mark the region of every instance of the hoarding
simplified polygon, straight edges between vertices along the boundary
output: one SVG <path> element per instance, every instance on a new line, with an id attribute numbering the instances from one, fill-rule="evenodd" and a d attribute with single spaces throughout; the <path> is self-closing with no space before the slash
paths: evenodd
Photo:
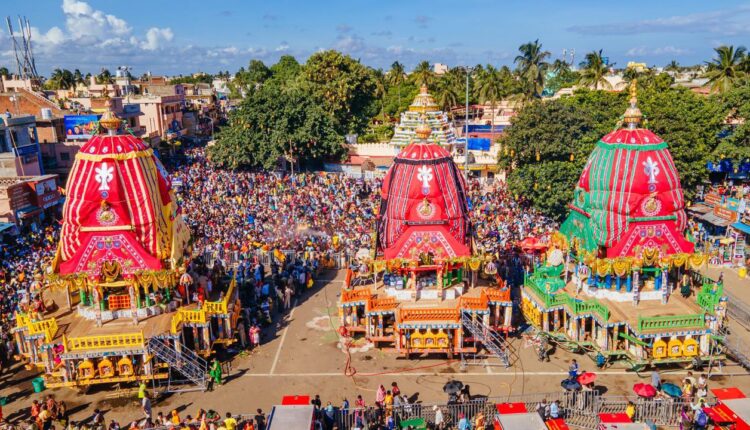
<path id="1" fill-rule="evenodd" d="M 97 132 L 97 126 L 101 115 L 66 115 L 64 118 L 64 123 L 66 139 L 87 139 Z"/>

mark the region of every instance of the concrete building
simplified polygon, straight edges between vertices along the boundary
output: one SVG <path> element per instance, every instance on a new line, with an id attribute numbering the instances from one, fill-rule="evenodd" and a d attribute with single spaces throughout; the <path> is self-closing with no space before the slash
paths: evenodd
<path id="1" fill-rule="evenodd" d="M 59 177 L 55 175 L 43 175 L 41 176 L 24 176 L 0 177 L 0 225 L 11 224 L 19 227 L 31 224 L 38 220 L 48 216 L 55 217 L 59 215 L 64 199 L 59 192 Z"/>
<path id="2" fill-rule="evenodd" d="M 33 176 L 42 175 L 44 172 L 41 160 L 41 155 L 35 117 L 34 116 L 8 117 L 4 115 L 0 127 L 0 177 Z"/>

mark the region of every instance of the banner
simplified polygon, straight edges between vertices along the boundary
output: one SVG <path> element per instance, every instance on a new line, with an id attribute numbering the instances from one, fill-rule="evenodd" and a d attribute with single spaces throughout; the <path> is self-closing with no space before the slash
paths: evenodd
<path id="1" fill-rule="evenodd" d="M 64 118 L 64 123 L 66 139 L 82 139 L 87 140 L 94 134 L 97 132 L 97 125 L 101 115 L 66 115 Z"/>

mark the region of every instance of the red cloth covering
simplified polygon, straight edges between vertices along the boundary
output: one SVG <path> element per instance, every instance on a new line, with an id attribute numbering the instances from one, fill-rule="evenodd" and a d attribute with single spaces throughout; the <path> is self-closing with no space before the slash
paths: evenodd
<path id="1" fill-rule="evenodd" d="M 677 253 L 692 253 L 695 247 L 680 234 L 686 228 L 685 200 L 678 173 L 666 143 L 649 130 L 622 128 L 603 137 L 589 157 L 577 185 L 571 209 L 585 216 L 585 221 L 573 216 L 565 223 L 585 223 L 582 228 L 561 227 L 562 231 L 577 232 L 587 232 L 581 238 L 588 251 L 593 251 L 598 247 L 606 247 L 608 258 L 627 256 L 641 257 L 640 251 L 650 248 L 659 250 L 661 258 Z"/>
<path id="2" fill-rule="evenodd" d="M 545 424 L 546 424 L 548 429 L 551 430 L 569 430 L 569 427 L 562 418 L 557 418 L 559 419 L 551 419 L 546 421 Z"/>
<path id="3" fill-rule="evenodd" d="M 676 230 L 677 226 L 674 222 L 656 221 L 645 221 L 647 222 L 631 223 L 628 229 L 622 236 L 620 240 L 612 247 L 607 249 L 607 257 L 611 258 L 631 256 L 640 256 L 636 253 L 640 250 L 651 248 L 656 248 L 661 250 L 663 255 L 671 255 L 684 252 L 691 253 L 694 251 L 694 244 L 690 242 L 681 234 Z"/>
<path id="4" fill-rule="evenodd" d="M 599 415 L 600 423 L 631 423 L 632 421 L 627 414 L 623 413 L 603 413 Z"/>
<path id="5" fill-rule="evenodd" d="M 63 210 L 63 224 L 61 233 L 57 271 L 62 274 L 86 272 L 90 276 L 99 276 L 102 264 L 106 261 L 118 261 L 125 276 L 140 270 L 162 270 L 162 261 L 172 257 L 174 239 L 187 234 L 186 228 L 177 214 L 170 191 L 171 185 L 166 171 L 149 147 L 145 143 L 131 135 L 95 135 L 83 146 L 77 155 L 66 186 L 67 197 Z"/>
<path id="6" fill-rule="evenodd" d="M 704 407 L 703 410 L 715 424 L 735 424 L 737 429 L 749 429 L 750 427 L 728 407 L 725 405 L 720 403 L 712 407 Z"/>
<path id="7" fill-rule="evenodd" d="M 508 414 L 527 413 L 528 411 L 525 404 L 522 402 L 515 403 L 500 403 L 496 404 L 496 409 L 499 414 Z"/>
<path id="8" fill-rule="evenodd" d="M 300 395 L 286 395 L 288 396 L 283 396 L 281 404 L 285 406 L 290 405 L 300 405 L 304 406 L 310 404 L 310 396 Z"/>
<path id="9" fill-rule="evenodd" d="M 469 224 L 468 209 L 466 201 L 464 179 L 447 151 L 439 145 L 423 142 L 410 144 L 395 159 L 384 180 L 382 191 L 382 202 L 378 217 L 378 250 L 383 253 L 386 259 L 400 257 L 416 259 L 421 252 L 433 252 L 435 258 L 470 256 Z"/>
<path id="10" fill-rule="evenodd" d="M 728 388 L 723 388 L 711 389 L 711 392 L 715 395 L 718 400 L 725 400 L 740 399 L 748 397 L 741 390 L 735 387 L 730 387 Z"/>

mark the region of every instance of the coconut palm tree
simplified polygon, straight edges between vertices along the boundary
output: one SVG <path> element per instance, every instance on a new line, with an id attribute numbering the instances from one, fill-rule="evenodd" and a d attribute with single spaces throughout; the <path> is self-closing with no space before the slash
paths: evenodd
<path id="1" fill-rule="evenodd" d="M 523 86 L 527 92 L 526 96 L 530 98 L 541 97 L 545 82 L 546 76 L 546 72 L 549 68 L 549 64 L 546 60 L 550 55 L 550 51 L 543 51 L 538 39 L 533 42 L 529 42 L 520 46 L 519 49 L 520 54 L 514 60 L 517 66 L 519 76 L 529 84 Z"/>
<path id="2" fill-rule="evenodd" d="M 385 104 L 384 104 L 387 91 L 387 79 L 385 73 L 380 69 L 376 69 L 373 71 L 375 86 L 375 97 L 380 100 L 383 123 L 385 124 L 386 122 Z"/>
<path id="3" fill-rule="evenodd" d="M 400 109 L 401 103 L 401 86 L 404 81 L 406 76 L 404 66 L 400 62 L 396 61 L 392 63 L 391 68 L 387 74 L 387 81 L 390 86 L 397 88 L 398 92 L 398 105 Z"/>
<path id="4" fill-rule="evenodd" d="M 425 85 L 430 86 L 434 79 L 434 74 L 431 66 L 428 61 L 421 61 L 415 68 L 412 72 L 412 77 L 414 81 L 417 85 Z"/>
<path id="5" fill-rule="evenodd" d="M 566 61 L 559 59 L 555 59 L 551 66 L 551 70 L 557 75 L 559 75 L 564 74 L 570 71 L 570 66 Z"/>
<path id="6" fill-rule="evenodd" d="M 510 77 L 510 70 L 505 67 L 498 69 L 491 65 L 487 65 L 477 77 L 475 90 L 479 100 L 483 103 L 489 103 L 492 111 L 492 122 L 491 133 L 494 141 L 494 128 L 495 112 L 497 104 L 500 100 L 508 94 Z"/>
<path id="7" fill-rule="evenodd" d="M 50 77 L 49 82 L 50 87 L 54 89 L 61 89 L 66 90 L 71 88 L 75 85 L 74 80 L 73 74 L 69 70 L 56 68 L 53 71 Z"/>
<path id="8" fill-rule="evenodd" d="M 465 75 L 461 72 L 464 70 L 457 68 L 452 68 L 437 80 L 436 93 L 437 101 L 443 111 L 447 112 L 450 115 L 452 115 L 451 110 L 456 106 L 460 105 L 463 99 L 462 95 L 463 93 Z"/>
<path id="9" fill-rule="evenodd" d="M 736 48 L 732 45 L 728 46 L 721 46 L 715 49 L 717 56 L 709 62 L 706 62 L 708 69 L 704 75 L 709 81 L 712 91 L 723 93 L 735 86 L 740 80 L 746 76 L 743 63 L 747 61 L 745 55 L 747 51 L 746 48 L 741 46 Z"/>
<path id="10" fill-rule="evenodd" d="M 581 68 L 579 82 L 580 85 L 591 87 L 595 90 L 599 89 L 600 87 L 604 89 L 612 89 L 612 84 L 604 78 L 607 75 L 609 68 L 605 63 L 602 56 L 602 49 L 598 51 L 592 51 L 586 54 L 584 60 L 581 64 Z"/>
<path id="11" fill-rule="evenodd" d="M 80 84 L 86 85 L 87 84 L 85 80 L 83 75 L 79 69 L 75 69 L 73 73 L 74 85 L 76 86 Z"/>
<path id="12" fill-rule="evenodd" d="M 682 69 L 678 62 L 675 60 L 673 60 L 665 66 L 664 70 L 667 71 L 678 72 Z"/>

